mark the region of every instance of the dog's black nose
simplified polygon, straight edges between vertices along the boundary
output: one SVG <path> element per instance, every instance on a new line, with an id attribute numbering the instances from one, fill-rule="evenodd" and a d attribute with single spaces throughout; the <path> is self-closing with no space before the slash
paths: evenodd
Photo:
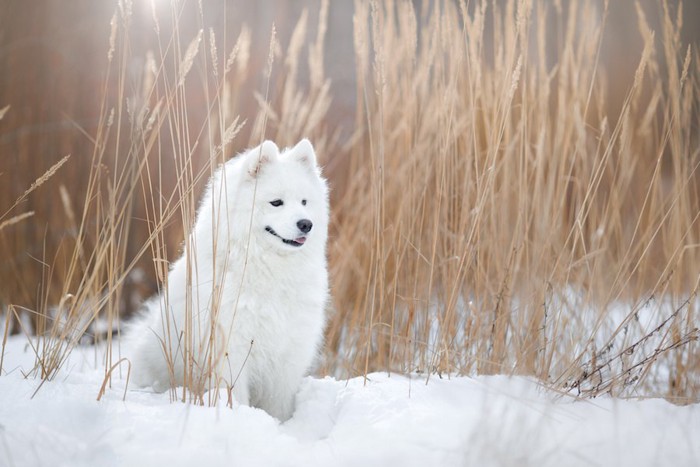
<path id="1" fill-rule="evenodd" d="M 311 231 L 313 225 L 311 221 L 307 219 L 302 219 L 297 222 L 297 226 L 301 232 L 306 233 L 310 232 L 310 229 Z"/>

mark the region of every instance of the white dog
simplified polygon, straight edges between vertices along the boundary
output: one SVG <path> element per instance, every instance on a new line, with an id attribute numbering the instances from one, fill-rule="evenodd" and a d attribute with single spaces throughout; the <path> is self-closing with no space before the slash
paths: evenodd
<path id="1" fill-rule="evenodd" d="M 294 398 L 302 378 L 317 354 L 325 322 L 324 311 L 328 297 L 328 277 L 325 251 L 328 225 L 328 189 L 317 165 L 314 149 L 309 141 L 305 139 L 281 153 L 273 142 L 267 141 L 224 164 L 212 177 L 198 212 L 194 229 L 187 238 L 182 256 L 172 266 L 162 293 L 147 303 L 144 316 L 127 332 L 135 383 L 142 386 L 152 386 L 159 391 L 193 382 L 203 388 L 228 387 L 239 403 L 261 408 L 284 422 L 294 412 Z"/>

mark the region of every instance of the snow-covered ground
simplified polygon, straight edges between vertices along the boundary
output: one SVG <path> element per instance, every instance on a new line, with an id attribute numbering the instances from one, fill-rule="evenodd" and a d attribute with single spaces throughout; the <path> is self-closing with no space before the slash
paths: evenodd
<path id="1" fill-rule="evenodd" d="M 662 400 L 624 400 L 605 398 L 581 401 L 549 394 L 526 378 L 489 377 L 440 379 L 432 376 L 427 386 L 424 379 L 373 373 L 365 386 L 363 378 L 345 380 L 306 378 L 298 396 L 294 417 L 283 425 L 260 410 L 239 406 L 204 407 L 170 402 L 169 395 L 129 389 L 123 402 L 124 381 L 117 380 L 100 401 L 95 401 L 103 379 L 103 366 L 97 365 L 94 347 L 77 348 L 56 380 L 44 384 L 32 399 L 40 381 L 22 376 L 33 366 L 33 353 L 22 336 L 8 340 L 0 383 L 0 466 L 230 466 L 411 466 L 463 465 L 486 466 L 593 466 L 700 466 L 700 405 L 677 407 Z"/>

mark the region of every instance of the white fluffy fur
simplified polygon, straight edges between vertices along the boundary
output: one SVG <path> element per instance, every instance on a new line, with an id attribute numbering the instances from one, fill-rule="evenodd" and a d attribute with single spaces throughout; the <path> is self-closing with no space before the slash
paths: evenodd
<path id="1" fill-rule="evenodd" d="M 127 332 L 135 383 L 162 391 L 187 381 L 206 387 L 232 387 L 237 402 L 261 408 L 281 420 L 289 419 L 294 409 L 294 397 L 303 376 L 312 363 L 322 338 L 324 311 L 328 295 L 328 281 L 325 250 L 328 224 L 328 189 L 317 165 L 312 144 L 306 139 L 281 153 L 273 142 L 267 141 L 224 164 L 211 179 L 198 212 L 195 227 L 186 240 L 183 254 L 171 267 L 163 293 L 146 304 L 144 316 Z M 303 219 L 309 219 L 314 225 L 308 233 L 303 233 L 297 223 Z M 307 237 L 302 246 L 288 245 L 280 237 L 292 240 Z M 285 204 L 275 207 L 270 203 L 280 199 Z M 213 369 L 213 380 L 208 379 L 207 367 Z"/>

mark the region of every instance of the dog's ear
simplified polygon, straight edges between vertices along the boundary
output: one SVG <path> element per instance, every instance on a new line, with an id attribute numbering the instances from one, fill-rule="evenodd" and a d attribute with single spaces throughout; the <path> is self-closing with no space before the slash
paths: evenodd
<path id="1" fill-rule="evenodd" d="M 311 143 L 308 139 L 304 138 L 292 148 L 290 155 L 297 161 L 314 172 L 318 172 L 316 156 L 314 149 Z"/>
<path id="2" fill-rule="evenodd" d="M 277 160 L 279 153 L 279 149 L 275 143 L 266 139 L 260 146 L 259 146 L 248 151 L 247 170 L 250 177 L 255 178 L 263 171 L 265 166 Z"/>

